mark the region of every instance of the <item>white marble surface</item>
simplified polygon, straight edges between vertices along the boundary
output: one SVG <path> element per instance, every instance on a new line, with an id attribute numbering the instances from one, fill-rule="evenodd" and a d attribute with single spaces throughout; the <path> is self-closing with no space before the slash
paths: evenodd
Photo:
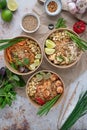
<path id="1" fill-rule="evenodd" d="M 47 116 L 39 117 L 36 114 L 37 110 L 38 109 L 31 105 L 30 103 L 24 95 L 24 89 L 21 89 L 18 94 L 17 96 L 17 100 L 13 103 L 11 107 L 6 106 L 8 107 L 4 108 L 6 109 L 0 110 L 0 130 L 15 130 L 7 127 L 8 126 L 12 126 L 10 125 L 15 124 L 20 125 L 20 122 L 26 119 L 30 127 L 30 129 L 28 128 L 23 130 L 58 130 L 57 127 L 58 121 L 58 117 L 60 113 L 61 105 L 61 104 L 57 107 L 52 109 L 48 114 Z M 14 13 L 13 20 L 9 23 L 4 22 L 0 17 L 0 39 L 9 38 L 11 38 L 17 36 L 21 34 L 23 34 L 23 32 L 20 27 L 20 23 L 22 15 L 28 12 L 31 12 L 36 2 L 36 0 L 31 0 L 33 1 L 27 0 L 17 0 L 17 1 L 19 5 L 18 10 L 15 12 Z M 75 86 L 78 82 L 79 80 L 79 89 L 76 90 L 78 91 L 77 93 L 81 91 L 83 89 L 81 88 L 87 89 L 87 71 L 86 71 L 81 75 L 73 82 L 67 87 L 71 89 L 70 90 L 71 94 Z M 72 128 L 71 130 L 87 130 L 87 125 L 86 121 L 87 119 L 87 115 L 86 115 L 78 121 Z M 0 67 L 4 65 L 3 54 L 3 52 L 0 52 Z M 70 111 L 73 107 L 73 101 L 71 107 L 69 110 L 66 111 L 70 112 Z M 65 101 L 67 105 L 67 99 L 68 99 L 70 95 L 66 94 L 68 95 L 66 101 Z M 78 94 L 75 97 L 77 100 Z M 4 129 L 7 128 L 9 129 Z M 67 116 L 66 114 L 65 116 Z"/>

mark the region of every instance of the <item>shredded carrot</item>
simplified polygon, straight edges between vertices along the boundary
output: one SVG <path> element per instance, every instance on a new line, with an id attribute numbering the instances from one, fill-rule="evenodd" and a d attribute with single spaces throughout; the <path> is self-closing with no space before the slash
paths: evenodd
<path id="1" fill-rule="evenodd" d="M 11 63 L 12 62 L 12 58 L 10 52 L 10 50 L 8 48 L 6 51 L 9 63 L 10 62 Z"/>
<path id="2" fill-rule="evenodd" d="M 25 40 L 17 43 L 17 44 L 21 46 L 22 46 L 27 43 L 26 42 Z"/>

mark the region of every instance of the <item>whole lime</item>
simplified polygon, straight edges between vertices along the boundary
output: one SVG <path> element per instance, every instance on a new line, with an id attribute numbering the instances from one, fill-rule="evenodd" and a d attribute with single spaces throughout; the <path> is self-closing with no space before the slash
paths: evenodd
<path id="1" fill-rule="evenodd" d="M 6 0 L 0 0 L 0 9 L 2 9 L 6 8 L 7 4 Z"/>
<path id="2" fill-rule="evenodd" d="M 1 15 L 2 19 L 7 22 L 10 22 L 12 20 L 13 14 L 10 10 L 6 9 L 4 10 L 2 10 Z"/>

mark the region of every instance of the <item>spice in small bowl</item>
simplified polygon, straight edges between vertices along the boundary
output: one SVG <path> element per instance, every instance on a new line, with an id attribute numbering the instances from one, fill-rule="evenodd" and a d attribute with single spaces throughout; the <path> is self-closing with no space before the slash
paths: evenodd
<path id="1" fill-rule="evenodd" d="M 32 13 L 27 13 L 29 14 L 24 15 L 22 19 L 21 26 L 22 30 L 28 33 L 32 33 L 38 30 L 38 29 L 40 25 L 40 21 L 38 16 L 37 15 Z"/>
<path id="2" fill-rule="evenodd" d="M 44 3 L 46 13 L 50 16 L 54 16 L 58 15 L 61 11 L 62 7 L 62 5 L 60 1 L 61 0 L 46 0 L 45 5 Z"/>

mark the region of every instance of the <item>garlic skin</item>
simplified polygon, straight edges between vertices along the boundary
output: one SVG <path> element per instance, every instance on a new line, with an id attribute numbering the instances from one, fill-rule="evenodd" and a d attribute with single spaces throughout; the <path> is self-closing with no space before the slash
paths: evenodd
<path id="1" fill-rule="evenodd" d="M 74 14 L 78 11 L 76 7 L 76 4 L 73 2 L 69 3 L 68 4 L 68 8 L 71 13 Z"/>
<path id="2" fill-rule="evenodd" d="M 85 0 L 77 0 L 76 4 L 77 10 L 78 8 L 78 13 L 82 14 L 86 11 L 87 7 L 87 1 Z"/>

